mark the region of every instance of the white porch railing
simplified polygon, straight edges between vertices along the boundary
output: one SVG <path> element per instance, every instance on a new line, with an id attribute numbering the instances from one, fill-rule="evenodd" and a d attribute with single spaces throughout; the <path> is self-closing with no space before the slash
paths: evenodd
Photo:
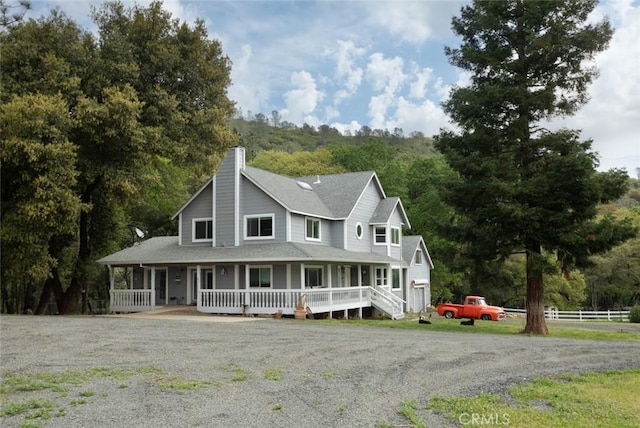
<path id="1" fill-rule="evenodd" d="M 573 311 L 545 310 L 545 319 L 587 321 L 629 321 L 629 311 L 615 310 L 593 311 L 581 311 L 583 310 Z M 508 314 L 520 316 L 526 316 L 526 309 L 519 309 L 505 308 L 505 312 Z"/>
<path id="2" fill-rule="evenodd" d="M 257 289 L 253 290 L 200 290 L 198 302 L 198 311 L 208 313 L 220 313 L 239 314 L 243 313 L 262 314 L 270 314 L 280 311 L 286 315 L 293 315 L 297 304 L 303 294 L 305 295 L 305 305 L 314 313 L 336 311 L 371 306 L 370 287 L 346 287 L 344 288 L 325 288 L 298 290 L 276 290 L 272 289 L 264 290 Z"/>
<path id="3" fill-rule="evenodd" d="M 404 318 L 403 304 L 406 303 L 405 301 L 386 289 L 381 287 L 371 287 L 371 304 L 378 309 L 388 314 L 393 320 Z"/>
<path id="4" fill-rule="evenodd" d="M 110 290 L 110 312 L 139 312 L 152 310 L 153 308 L 151 300 L 151 289 L 121 289 L 117 290 Z"/>

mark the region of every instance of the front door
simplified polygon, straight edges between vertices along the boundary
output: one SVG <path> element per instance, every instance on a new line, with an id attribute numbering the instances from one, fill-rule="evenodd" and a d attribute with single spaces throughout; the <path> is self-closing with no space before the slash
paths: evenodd
<path id="1" fill-rule="evenodd" d="M 201 289 L 213 289 L 213 269 L 201 269 L 201 281 L 202 279 Z M 190 304 L 197 304 L 197 269 L 193 269 L 191 272 L 191 300 Z"/>

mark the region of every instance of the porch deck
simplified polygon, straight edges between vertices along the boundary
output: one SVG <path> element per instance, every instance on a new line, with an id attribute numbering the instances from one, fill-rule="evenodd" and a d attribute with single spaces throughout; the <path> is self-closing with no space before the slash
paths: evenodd
<path id="1" fill-rule="evenodd" d="M 405 302 L 386 290 L 364 286 L 362 287 L 326 288 L 299 290 L 199 290 L 197 296 L 197 311 L 204 313 L 231 314 L 274 314 L 280 312 L 284 315 L 294 315 L 297 304 L 302 300 L 305 308 L 309 308 L 314 313 L 326 313 L 375 306 L 395 319 L 403 317 L 402 304 Z M 110 311 L 115 312 L 137 312 L 153 310 L 156 306 L 154 296 L 150 289 L 130 290 L 112 290 Z"/>

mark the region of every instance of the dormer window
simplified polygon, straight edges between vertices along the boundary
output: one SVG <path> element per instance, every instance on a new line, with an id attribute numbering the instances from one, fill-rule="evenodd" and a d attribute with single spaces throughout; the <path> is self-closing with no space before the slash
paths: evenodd
<path id="1" fill-rule="evenodd" d="M 268 239 L 274 237 L 273 225 L 274 217 L 272 213 L 268 215 L 245 216 L 245 239 Z"/>
<path id="2" fill-rule="evenodd" d="M 422 265 L 423 263 L 423 255 L 422 250 L 417 250 L 415 254 L 415 264 L 418 265 Z"/>
<path id="3" fill-rule="evenodd" d="M 374 242 L 377 244 L 385 244 L 386 242 L 386 227 L 384 226 L 377 226 L 374 228 L 375 238 Z"/>
<path id="4" fill-rule="evenodd" d="M 307 240 L 316 241 L 321 241 L 321 236 L 320 234 L 321 230 L 321 223 L 319 219 L 310 218 L 306 218 L 305 227 L 305 235 Z"/>
<path id="5" fill-rule="evenodd" d="M 193 242 L 208 242 L 212 241 L 213 235 L 213 222 L 211 218 L 197 218 L 193 220 L 193 229 L 192 227 L 193 235 Z"/>

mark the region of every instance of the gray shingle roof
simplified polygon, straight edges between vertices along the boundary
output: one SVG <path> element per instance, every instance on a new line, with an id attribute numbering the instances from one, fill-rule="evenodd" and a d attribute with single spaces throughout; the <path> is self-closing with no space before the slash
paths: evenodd
<path id="1" fill-rule="evenodd" d="M 260 188 L 286 208 L 293 212 L 303 214 L 308 214 L 319 217 L 330 218 L 334 218 L 334 214 L 325 204 L 318 193 L 312 190 L 306 190 L 299 186 L 296 179 L 286 177 L 263 170 L 247 166 L 243 171 L 243 175 L 249 179 Z"/>
<path id="2" fill-rule="evenodd" d="M 113 265 L 164 264 L 246 263 L 257 262 L 307 262 L 311 261 L 320 262 L 390 263 L 398 261 L 386 256 L 372 253 L 354 252 L 323 245 L 294 243 L 266 243 L 252 244 L 236 247 L 182 246 L 178 246 L 178 237 L 154 237 L 128 248 L 122 250 L 98 260 L 98 264 Z"/>
<path id="3" fill-rule="evenodd" d="M 297 179 L 310 185 L 318 196 L 331 211 L 335 218 L 345 219 L 349 216 L 370 181 L 374 178 L 375 174 L 373 171 L 358 172 L 339 174 L 302 177 Z M 378 186 L 383 198 L 384 192 L 380 185 Z"/>

